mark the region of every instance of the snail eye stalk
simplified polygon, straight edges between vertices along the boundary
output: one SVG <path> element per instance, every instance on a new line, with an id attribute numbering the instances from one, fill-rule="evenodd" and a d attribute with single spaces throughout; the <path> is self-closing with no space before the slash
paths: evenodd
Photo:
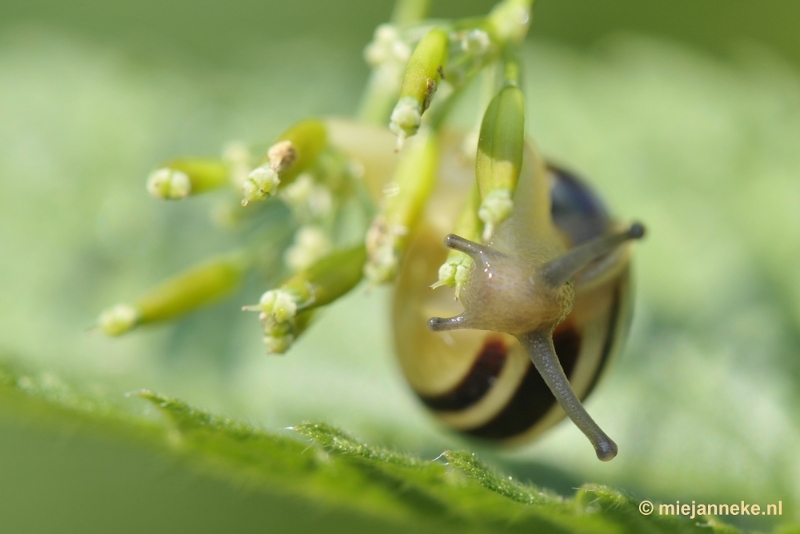
<path id="1" fill-rule="evenodd" d="M 557 287 L 565 283 L 579 271 L 587 266 L 592 262 L 611 252 L 626 241 L 640 239 L 645 235 L 645 229 L 641 223 L 633 223 L 628 230 L 607 236 L 601 236 L 576 247 L 542 267 L 543 277 L 551 287 Z"/>

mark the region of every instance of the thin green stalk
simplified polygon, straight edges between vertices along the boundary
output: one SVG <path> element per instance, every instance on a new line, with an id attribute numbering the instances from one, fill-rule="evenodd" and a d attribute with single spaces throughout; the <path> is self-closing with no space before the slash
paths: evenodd
<path id="1" fill-rule="evenodd" d="M 408 25 L 424 19 L 428 16 L 431 0 L 398 0 L 395 4 L 391 19 L 391 23 L 397 25 Z"/>
<path id="2" fill-rule="evenodd" d="M 509 85 L 519 87 L 521 82 L 521 70 L 517 52 L 518 46 L 508 45 L 504 52 L 503 79 L 504 85 Z"/>

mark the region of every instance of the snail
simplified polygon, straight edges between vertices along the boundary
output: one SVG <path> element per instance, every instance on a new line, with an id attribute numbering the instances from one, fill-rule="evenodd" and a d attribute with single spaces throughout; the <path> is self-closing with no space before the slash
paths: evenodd
<path id="1" fill-rule="evenodd" d="M 631 312 L 630 251 L 625 242 L 642 237 L 644 230 L 639 223 L 623 229 L 611 219 L 600 199 L 583 181 L 558 167 L 546 165 L 531 144 L 525 143 L 522 168 L 511 217 L 497 227 L 487 244 L 475 243 L 447 232 L 463 197 L 453 192 L 468 190 L 469 181 L 474 180 L 474 163 L 464 160 L 453 147 L 459 144 L 453 140 L 445 145 L 439 169 L 439 181 L 415 234 L 411 238 L 397 282 L 393 306 L 393 324 L 396 349 L 404 376 L 422 403 L 447 425 L 467 435 L 511 444 L 527 441 L 561 420 L 566 413 L 592 442 L 599 460 L 608 461 L 617 454 L 617 446 L 596 424 L 581 405 L 616 352 L 627 332 Z M 474 262 L 459 302 L 447 293 L 428 289 L 445 257 L 446 247 L 466 253 Z"/>
<path id="2" fill-rule="evenodd" d="M 384 242 L 404 249 L 397 274 L 393 307 L 393 325 L 396 350 L 404 376 L 421 401 L 443 422 L 466 435 L 513 444 L 532 438 L 568 415 L 592 443 L 599 459 L 606 461 L 615 457 L 618 448 L 580 405 L 619 348 L 627 330 L 631 309 L 629 240 L 641 238 L 645 229 L 638 223 L 625 228 L 612 220 L 599 198 L 584 182 L 562 169 L 546 163 L 520 130 L 519 175 L 509 216 L 480 233 L 480 244 L 449 233 L 458 210 L 471 206 L 466 194 L 474 194 L 478 160 L 464 155 L 465 136 L 446 131 L 419 135 L 397 158 L 391 134 L 366 125 L 341 120 L 311 121 L 294 126 L 288 132 L 310 142 L 290 144 L 301 147 L 294 161 L 316 161 L 312 148 L 329 146 L 347 156 L 369 192 L 374 206 L 400 197 L 400 207 L 408 208 L 408 182 L 396 183 L 395 179 L 424 173 L 436 184 L 426 191 L 413 223 L 398 230 L 398 213 L 406 216 L 410 211 L 384 209 L 376 228 L 386 233 L 368 243 L 335 250 L 289 277 L 279 288 L 265 292 L 259 304 L 244 308 L 259 312 L 270 352 L 284 352 L 305 328 L 314 309 L 330 303 L 354 288 L 364 274 L 369 279 L 367 255 L 385 251 Z M 174 317 L 230 292 L 241 280 L 249 258 L 241 252 L 213 259 L 169 280 L 131 305 L 118 305 L 101 314 L 99 325 L 109 335 L 121 335 L 137 326 Z M 448 247 L 472 259 L 466 279 L 455 285 L 460 301 L 444 290 L 431 291 Z M 189 181 L 217 176 L 206 168 L 174 165 L 171 174 L 189 173 Z"/>
<path id="3" fill-rule="evenodd" d="M 231 225 L 259 230 L 259 215 L 276 203 L 264 202 L 275 196 L 284 204 L 284 227 L 293 229 L 294 243 L 283 252 L 288 273 L 281 284 L 263 293 L 258 303 L 242 309 L 257 312 L 268 353 L 285 353 L 306 328 L 316 309 L 337 300 L 365 278 L 371 286 L 397 281 L 393 309 L 394 339 L 401 367 L 416 396 L 442 421 L 469 436 L 513 443 L 532 438 L 567 415 L 588 438 L 602 461 L 613 459 L 618 449 L 581 405 L 625 336 L 630 312 L 630 252 L 626 242 L 643 237 L 644 229 L 638 222 L 626 228 L 613 221 L 594 192 L 577 177 L 545 162 L 525 136 L 525 107 L 519 54 L 531 19 L 532 0 L 501 0 L 484 18 L 424 23 L 425 3 L 399 4 L 392 24 L 380 26 L 366 54 L 374 69 L 359 115 L 362 122 L 306 119 L 288 128 L 259 159 L 245 146 L 232 145 L 221 159 L 177 159 L 152 172 L 147 189 L 156 198 L 176 200 L 230 185 L 239 190 L 243 215 L 229 217 Z M 282 271 L 279 262 L 261 262 L 261 246 L 255 242 L 184 272 L 133 303 L 115 306 L 102 313 L 97 323 L 109 335 L 119 335 L 141 325 L 175 317 L 233 292 L 248 270 Z M 472 156 L 464 156 L 465 136 L 447 131 L 448 117 L 480 77 L 486 102 Z M 455 302 L 448 292 L 428 289 L 444 286 L 455 287 Z M 368 124 L 387 124 L 397 138 Z M 275 242 L 276 227 L 262 232 Z M 465 235 L 447 234 L 451 227 Z"/>

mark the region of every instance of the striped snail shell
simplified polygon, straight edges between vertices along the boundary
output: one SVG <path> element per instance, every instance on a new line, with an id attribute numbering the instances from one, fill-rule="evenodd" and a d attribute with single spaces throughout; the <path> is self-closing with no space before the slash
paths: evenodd
<path id="1" fill-rule="evenodd" d="M 393 323 L 396 348 L 404 375 L 422 402 L 443 422 L 466 435 L 509 443 L 519 443 L 533 438 L 568 414 L 592 442 L 601 461 L 615 457 L 617 448 L 579 404 L 591 392 L 601 373 L 618 350 L 627 331 L 631 309 L 628 240 L 641 237 L 643 230 L 638 223 L 625 230 L 611 219 L 601 201 L 585 183 L 561 169 L 546 165 L 531 145 L 526 144 L 522 172 L 514 199 L 515 207 L 511 217 L 499 225 L 486 246 L 446 235 L 459 209 L 474 178 L 474 165 L 456 151 L 457 140 L 445 140 L 437 186 L 407 251 L 394 298 Z M 450 291 L 428 289 L 447 253 L 441 242 L 468 254 L 475 260 L 459 302 Z M 551 377 L 558 374 L 555 355 L 569 382 Z M 537 363 L 537 350 L 545 359 Z M 574 291 L 574 305 L 568 305 Z"/>

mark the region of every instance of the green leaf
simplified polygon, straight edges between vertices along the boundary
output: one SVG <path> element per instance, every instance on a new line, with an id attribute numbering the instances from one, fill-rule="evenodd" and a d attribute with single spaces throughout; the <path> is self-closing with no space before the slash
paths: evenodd
<path id="1" fill-rule="evenodd" d="M 516 483 L 483 465 L 472 453 L 446 451 L 438 459 L 428 460 L 378 447 L 372 447 L 325 423 L 303 423 L 292 429 L 317 445 L 309 445 L 291 437 L 272 434 L 238 421 L 193 408 L 182 400 L 148 391 L 136 392 L 136 396 L 150 402 L 166 416 L 162 421 L 145 418 L 142 414 L 76 392 L 70 385 L 51 374 L 33 375 L 0 366 L 0 405 L 6 413 L 10 399 L 15 403 L 14 413 L 20 414 L 21 408 L 40 417 L 56 417 L 62 425 L 77 421 L 121 438 L 156 448 L 186 461 L 189 468 L 266 492 L 264 498 L 274 491 L 345 508 L 409 528 L 435 527 L 444 531 L 494 532 L 501 528 L 508 532 L 529 532 L 534 528 L 552 532 L 690 532 L 699 528 L 688 520 L 641 517 L 637 502 L 612 489 L 593 485 L 581 488 L 574 499 L 566 499 L 533 486 Z M 722 524 L 704 521 L 705 532 L 735 532 Z"/>

